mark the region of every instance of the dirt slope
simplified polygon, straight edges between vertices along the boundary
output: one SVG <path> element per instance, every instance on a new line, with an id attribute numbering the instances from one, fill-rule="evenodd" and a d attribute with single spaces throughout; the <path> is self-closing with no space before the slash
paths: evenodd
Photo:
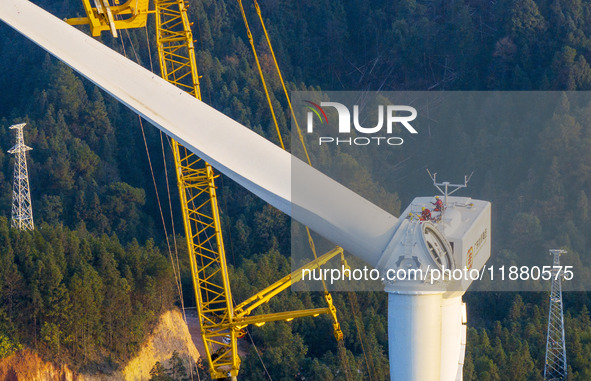
<path id="1" fill-rule="evenodd" d="M 179 311 L 173 310 L 163 314 L 154 330 L 143 344 L 139 354 L 121 367 L 122 370 L 111 374 L 77 374 L 65 366 L 57 366 L 49 362 L 44 361 L 35 353 L 27 349 L 20 351 L 14 355 L 0 360 L 0 380 L 11 381 L 101 381 L 106 380 L 123 381 L 133 381 L 148 380 L 150 371 L 156 362 L 166 365 L 176 349 L 188 369 L 199 360 L 199 353 L 194 345 L 187 327 Z"/>

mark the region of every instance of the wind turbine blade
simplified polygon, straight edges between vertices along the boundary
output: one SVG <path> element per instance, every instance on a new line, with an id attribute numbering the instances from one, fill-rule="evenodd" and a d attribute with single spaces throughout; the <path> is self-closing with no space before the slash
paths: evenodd
<path id="1" fill-rule="evenodd" d="M 368 201 L 287 153 L 254 132 L 117 53 L 26 0 L 1 0 L 0 5 L 0 19 L 68 65 L 208 162 L 218 170 L 263 199 L 348 251 L 374 265 L 392 236 L 397 219 Z M 297 203 L 292 203 L 291 166 L 298 171 L 298 178 L 306 178 L 311 190 L 303 192 Z"/>

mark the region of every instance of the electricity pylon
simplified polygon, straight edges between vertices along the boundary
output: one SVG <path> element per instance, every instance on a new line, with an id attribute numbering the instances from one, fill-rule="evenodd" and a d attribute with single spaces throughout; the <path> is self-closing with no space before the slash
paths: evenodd
<path id="1" fill-rule="evenodd" d="M 546 351 L 546 356 L 544 372 L 544 381 L 567 381 L 567 367 L 564 326 L 563 309 L 561 281 L 562 277 L 560 274 L 560 255 L 567 252 L 563 250 L 550 250 L 550 254 L 554 256 L 552 271 L 552 285 L 550 297 L 550 302 Z"/>
<path id="2" fill-rule="evenodd" d="M 26 152 L 32 149 L 24 144 L 23 129 L 27 123 L 23 123 L 9 127 L 17 130 L 16 143 L 8 152 L 15 155 L 14 179 L 13 190 L 12 217 L 12 227 L 22 230 L 34 230 L 34 226 L 29 184 L 28 173 L 26 159 Z"/>

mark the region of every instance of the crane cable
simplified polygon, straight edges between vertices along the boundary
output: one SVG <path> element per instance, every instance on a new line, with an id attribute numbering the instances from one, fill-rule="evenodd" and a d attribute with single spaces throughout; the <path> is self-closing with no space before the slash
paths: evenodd
<path id="1" fill-rule="evenodd" d="M 270 52 L 272 56 L 275 67 L 287 101 L 300 141 L 302 144 L 307 161 L 310 166 L 312 166 L 311 160 L 300 129 L 286 86 L 273 49 L 270 38 L 265 25 L 259 5 L 257 0 L 253 0 L 255 8 L 261 24 Z"/>
<path id="2" fill-rule="evenodd" d="M 158 191 L 152 164 L 151 157 L 147 143 L 144 130 L 142 119 L 138 115 L 138 118 L 141 130 L 148 161 L 156 196 L 164 231 L 170 258 L 173 265 L 173 271 L 178 289 L 180 283 L 173 263 L 172 252 L 167 232 L 164 215 Z M 127 33 L 128 38 L 130 41 L 131 47 L 134 54 L 137 62 L 139 63 L 139 58 L 136 52 L 131 39 L 129 33 Z M 124 56 L 128 58 L 123 38 L 121 38 L 121 44 Z"/>
<path id="3" fill-rule="evenodd" d="M 348 292 L 349 301 L 351 306 L 351 311 L 356 325 L 358 336 L 367 367 L 369 380 L 372 381 L 372 372 L 375 378 L 375 368 L 371 352 L 366 352 L 363 337 L 366 337 L 364 326 L 363 322 L 358 320 L 360 320 L 360 314 L 358 308 L 358 303 L 357 298 L 355 292 L 351 291 L 352 292 Z"/>
<path id="4" fill-rule="evenodd" d="M 273 48 L 266 28 L 264 23 L 258 2 L 255 0 L 254 4 L 262 26 L 275 66 L 293 118 L 295 123 L 300 140 L 302 143 L 308 164 L 312 166 L 311 161 L 300 130 L 283 77 L 279 68 Z M 243 5 L 241 0 L 237 0 L 239 5 L 245 26 L 247 30 L 247 35 L 252 49 L 259 73 L 265 92 L 275 127 L 282 149 L 286 150 L 276 118 L 271 100 L 270 99 L 269 93 L 260 64 L 252 35 L 245 12 Z M 347 381 L 352 381 L 352 377 L 345 347 L 342 338 L 342 332 L 336 322 L 333 324 L 338 343 L 338 350 L 341 361 L 344 364 L 345 374 Z M 306 231 L 309 245 L 315 259 L 317 259 L 317 253 L 312 235 L 309 228 L 306 225 Z M 331 307 L 334 308 L 332 304 L 332 298 L 329 293 L 324 278 L 322 280 L 325 298 Z"/>
<path id="5" fill-rule="evenodd" d="M 279 127 L 276 118 L 273 106 L 269 95 L 269 91 L 261 68 L 253 38 L 243 5 L 242 0 L 237 0 L 243 19 L 245 26 L 247 30 L 247 34 L 254 56 L 267 99 L 268 103 L 281 147 L 283 150 L 287 151 L 283 141 Z M 306 227 L 308 242 L 313 253 L 316 260 L 317 258 L 317 253 L 311 233 L 308 227 Z M 322 279 L 323 286 L 326 298 L 328 295 L 328 291 L 324 279 Z M 307 162 L 311 165 L 309 158 Z M 276 59 L 275 62 L 277 64 Z"/>
<path id="6" fill-rule="evenodd" d="M 281 148 L 285 150 L 285 147 L 280 131 L 270 96 L 258 57 L 255 46 L 254 41 L 248 22 L 244 8 L 241 0 L 237 0 L 243 19 L 245 25 L 247 30 L 247 35 L 254 54 L 254 56 L 258 70 L 269 106 L 280 144 Z"/>
<path id="7" fill-rule="evenodd" d="M 152 179 L 156 196 L 167 245 L 175 282 L 181 305 L 182 315 L 186 325 L 187 323 L 186 310 L 184 304 L 177 245 L 172 207 L 170 188 L 169 187 L 168 174 L 161 130 L 160 135 L 163 158 L 166 180 L 169 204 L 176 256 L 176 266 L 173 258 L 172 251 L 166 225 L 163 211 L 156 182 L 150 154 L 144 130 L 142 119 L 138 116 L 140 126 L 147 156 Z M 124 29 L 128 38 L 137 63 L 139 64 L 140 60 L 128 30 Z M 145 27 L 146 37 L 149 54 L 151 70 L 153 73 L 153 66 L 148 31 Z M 123 38 L 121 38 L 121 44 L 124 56 L 128 59 Z M 193 381 L 193 368 L 191 365 L 190 370 L 190 377 Z M 197 369 L 197 375 L 199 379 L 201 378 Z"/>
<path id="8" fill-rule="evenodd" d="M 262 27 L 277 73 L 295 125 L 298 136 L 303 148 L 308 164 L 312 166 L 311 160 L 291 102 L 287 88 L 277 61 L 272 45 L 262 14 L 260 7 L 257 0 L 253 0 L 254 6 Z M 358 335 L 368 371 L 368 377 L 372 380 L 371 374 L 375 372 L 375 368 L 371 354 L 367 354 L 363 343 L 366 336 L 362 321 L 359 318 L 359 312 L 357 298 L 349 292 L 349 300 L 353 314 L 354 321 L 357 329 Z M 339 343 L 339 354 L 341 361 L 345 364 L 346 378 L 351 381 L 352 378 L 344 345 L 341 340 Z M 309 243 L 315 257 L 317 256 L 313 240 L 308 227 L 306 228 Z M 251 35 L 250 30 L 248 30 L 249 36 L 255 57 L 257 56 Z M 238 0 L 244 18 L 245 14 L 240 0 Z M 325 284 L 323 279 L 323 285 L 326 293 L 328 293 Z M 262 78 L 263 75 L 259 67 L 259 72 Z M 249 29 L 247 24 L 245 19 L 246 28 Z"/>
<path id="9" fill-rule="evenodd" d="M 168 235 L 163 211 L 156 182 L 151 159 L 141 117 L 138 116 L 148 160 L 159 209 L 164 230 L 168 249 L 176 285 L 179 295 L 183 312 L 184 315 L 184 302 L 182 296 L 182 290 L 180 276 L 180 271 L 178 272 L 179 267 L 175 265 L 173 258 L 170 242 Z M 136 51 L 128 30 L 124 29 L 130 42 L 130 45 L 135 56 L 136 60 L 139 65 L 139 57 Z M 124 54 L 127 58 L 127 55 L 123 38 L 121 38 L 121 42 Z M 170 191 L 168 196 L 170 200 Z"/>
<path id="10" fill-rule="evenodd" d="M 163 140 L 163 132 L 159 130 L 161 145 L 163 164 L 165 172 L 165 176 L 168 200 L 171 222 L 172 233 L 174 246 L 174 250 L 176 258 L 176 270 L 178 274 L 180 280 L 180 270 L 178 252 L 178 246 L 176 236 L 176 231 L 173 212 L 170 188 L 168 174 L 166 159 L 165 154 L 165 150 Z M 151 47 L 150 49 L 151 42 L 149 36 L 147 24 L 144 27 L 146 39 L 146 43 L 148 51 L 150 66 L 150 71 L 154 73 L 154 67 L 152 58 Z M 181 284 L 180 291 L 180 298 L 183 299 L 182 286 Z M 185 313 L 184 304 L 182 304 L 183 312 L 183 316 Z M 164 135 L 168 138 L 166 139 L 169 140 L 168 135 Z M 130 38 L 130 40 L 133 48 L 133 44 Z M 128 34 L 129 39 L 129 31 Z M 185 320 L 186 322 L 186 315 Z"/>
<path id="11" fill-rule="evenodd" d="M 175 258 L 173 258 L 164 218 L 156 184 L 144 131 L 141 116 L 139 119 L 147 155 L 150 163 L 150 168 L 158 201 L 163 225 L 165 232 L 171 264 L 180 301 L 182 314 L 184 322 L 188 325 L 184 300 L 180 270 L 178 251 L 178 247 L 176 238 L 176 234 L 170 189 L 163 137 L 162 131 L 159 132 L 164 170 L 171 223 L 174 247 Z M 151 44 L 147 27 L 148 26 L 144 26 L 149 58 L 151 72 L 154 72 L 154 68 L 150 45 Z M 126 28 L 125 30 L 136 59 L 139 65 L 139 59 L 129 32 Z M 190 379 L 193 380 L 193 367 L 189 366 Z M 199 370 L 196 371 L 199 381 L 200 379 Z M 123 38 L 122 43 L 123 46 Z"/>
<path id="12" fill-rule="evenodd" d="M 309 165 L 312 166 L 312 164 L 298 124 L 284 80 L 280 69 L 266 28 L 262 16 L 258 2 L 253 0 L 258 15 L 274 62 L 275 67 L 279 77 L 295 124 Z M 265 89 L 265 93 L 268 94 L 268 91 L 262 70 L 261 70 L 252 34 L 249 27 L 241 0 L 238 0 L 239 5 L 242 13 L 250 43 L 255 57 L 263 85 Z M 315 259 L 318 258 L 314 241 L 310 230 L 306 225 L 306 230 L 308 242 Z M 280 129 L 277 124 L 272 104 L 267 96 L 269 102 L 269 106 L 271 110 L 279 139 L 282 142 Z M 325 299 L 330 298 L 324 278 L 322 282 L 325 295 Z M 281 145 L 284 150 L 286 149 L 283 143 Z"/>
<path id="13" fill-rule="evenodd" d="M 269 373 L 265 365 L 257 347 L 250 332 L 246 326 L 245 329 L 245 330 L 249 337 L 255 351 L 265 371 L 265 373 L 269 379 L 271 381 L 272 381 L 271 375 Z"/>
<path id="14" fill-rule="evenodd" d="M 263 73 L 261 68 L 253 38 L 242 2 L 242 0 L 237 0 L 247 32 L 248 37 L 253 53 L 257 67 L 265 93 L 280 144 L 282 149 L 286 150 L 277 121 L 272 103 Z M 300 130 L 289 96 L 270 41 L 260 10 L 259 3 L 255 0 L 254 3 L 261 22 L 272 57 L 278 74 L 297 129 L 298 134 L 303 146 L 306 157 L 309 165 L 312 166 L 311 161 Z M 345 371 L 345 376 L 347 381 L 353 381 L 347 356 L 346 350 L 342 338 L 342 332 L 335 319 L 333 326 L 338 344 L 338 352 Z M 318 257 L 313 238 L 309 229 L 306 225 L 306 230 L 309 246 L 316 260 Z M 322 279 L 325 299 L 333 309 L 332 298 L 329 293 L 324 279 Z M 259 358 L 263 364 L 262 359 L 259 354 Z M 336 309 L 333 312 L 336 317 Z"/>
<path id="15" fill-rule="evenodd" d="M 257 0 L 253 0 L 255 8 L 261 24 L 275 67 L 277 73 L 286 99 L 297 131 L 298 136 L 303 148 L 308 164 L 312 167 L 312 163 L 297 120 L 282 73 L 279 67 L 277 59 L 264 21 L 260 7 Z M 345 345 L 343 340 L 338 340 L 338 353 L 345 372 L 345 377 L 347 381 L 352 381 L 353 379 Z M 310 245 L 316 259 L 317 255 L 313 241 L 308 227 L 306 227 L 306 231 Z M 323 284 L 325 292 L 327 292 L 326 285 Z"/>

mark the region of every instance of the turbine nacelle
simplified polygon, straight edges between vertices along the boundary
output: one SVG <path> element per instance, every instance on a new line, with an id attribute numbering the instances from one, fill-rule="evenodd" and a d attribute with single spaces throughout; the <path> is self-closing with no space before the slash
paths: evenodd
<path id="1" fill-rule="evenodd" d="M 446 291 L 465 291 L 475 278 L 474 273 L 482 268 L 490 256 L 491 205 L 488 201 L 476 200 L 466 197 L 450 197 L 443 212 L 433 212 L 430 219 L 421 218 L 422 208 L 433 209 L 432 197 L 416 197 L 402 214 L 393 236 L 377 264 L 377 268 L 382 272 L 387 292 L 406 293 Z"/>

